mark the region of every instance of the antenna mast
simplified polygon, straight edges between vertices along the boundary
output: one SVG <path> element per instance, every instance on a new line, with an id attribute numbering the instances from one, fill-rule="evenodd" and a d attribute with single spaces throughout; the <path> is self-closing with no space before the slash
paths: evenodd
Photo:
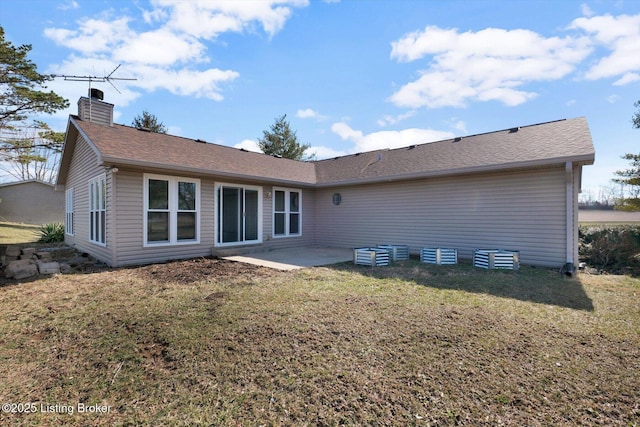
<path id="1" fill-rule="evenodd" d="M 107 82 L 119 93 L 121 93 L 112 81 L 116 80 L 123 81 L 134 81 L 138 78 L 126 78 L 112 77 L 113 74 L 120 68 L 121 64 L 120 64 L 107 75 L 103 76 L 86 76 L 66 75 L 62 75 L 52 74 L 51 76 L 55 78 L 62 78 L 66 81 L 72 81 L 89 82 L 89 91 L 91 88 L 91 81 L 100 82 Z"/>
<path id="2" fill-rule="evenodd" d="M 124 78 L 112 77 L 115 72 L 120 68 L 121 64 L 120 64 L 108 74 L 103 76 L 88 76 L 66 75 L 60 75 L 52 74 L 51 76 L 54 78 L 62 78 L 66 81 L 70 81 L 89 82 L 89 117 L 93 116 L 92 115 L 92 104 L 91 83 L 92 81 L 99 82 L 107 82 L 117 91 L 115 92 L 121 93 L 118 89 L 113 83 L 112 80 L 127 81 L 134 81 L 138 79 L 134 78 Z"/>

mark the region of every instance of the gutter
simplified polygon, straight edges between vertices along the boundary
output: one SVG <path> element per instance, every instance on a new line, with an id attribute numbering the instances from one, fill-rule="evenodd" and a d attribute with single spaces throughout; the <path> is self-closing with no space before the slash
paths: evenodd
<path id="1" fill-rule="evenodd" d="M 149 170 L 154 169 L 164 171 L 172 171 L 196 175 L 201 177 L 206 176 L 226 178 L 245 181 L 250 181 L 255 183 L 278 184 L 287 186 L 308 187 L 316 187 L 315 182 L 300 181 L 260 176 L 248 175 L 240 173 L 222 172 L 210 169 L 195 168 L 189 167 L 172 167 L 165 164 L 160 164 L 143 161 L 125 160 L 118 158 L 102 157 L 100 164 L 105 165 L 131 166 L 136 168 Z"/>
<path id="2" fill-rule="evenodd" d="M 427 178 L 431 178 L 471 174 L 475 173 L 499 171 L 557 165 L 563 165 L 567 162 L 572 162 L 577 165 L 590 165 L 594 163 L 594 154 L 578 156 L 553 158 L 541 160 L 509 163 L 498 165 L 488 165 L 473 167 L 441 170 L 430 172 L 418 172 L 389 176 L 385 176 L 366 178 L 355 178 L 343 180 L 322 182 L 314 184 L 316 188 L 325 188 L 339 186 L 382 183 Z"/>

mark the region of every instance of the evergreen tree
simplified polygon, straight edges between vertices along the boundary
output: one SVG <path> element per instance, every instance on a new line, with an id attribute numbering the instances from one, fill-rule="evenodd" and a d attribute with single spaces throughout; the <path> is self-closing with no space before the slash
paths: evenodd
<path id="1" fill-rule="evenodd" d="M 10 42 L 5 40 L 4 28 L 0 27 L 0 167 L 16 179 L 37 179 L 47 182 L 54 182 L 65 133 L 53 132 L 44 122 L 36 121 L 32 124 L 26 123 L 31 115 L 50 114 L 69 106 L 69 102 L 52 91 L 45 91 L 47 82 L 53 79 L 51 75 L 38 74 L 37 67 L 27 56 L 32 49 L 32 45 L 23 45 L 16 47 Z"/>
<path id="2" fill-rule="evenodd" d="M 0 27 L 0 129 L 10 128 L 15 124 L 23 122 L 32 114 L 51 114 L 69 106 L 69 102 L 52 91 L 46 92 L 39 89 L 46 89 L 46 82 L 52 80 L 52 76 L 38 73 L 37 66 L 26 56 L 32 50 L 32 45 L 23 45 L 15 48 L 12 43 L 5 40 L 4 28 Z"/>
<path id="3" fill-rule="evenodd" d="M 275 119 L 275 121 L 269 131 L 263 131 L 263 137 L 258 139 L 258 144 L 261 150 L 266 154 L 279 156 L 290 159 L 298 160 L 302 160 L 306 150 L 311 146 L 308 144 L 300 144 L 295 131 L 292 131 L 285 115 Z"/>
<path id="4" fill-rule="evenodd" d="M 152 132 L 167 134 L 167 130 L 166 126 L 161 122 L 160 122 L 156 116 L 144 110 L 141 115 L 136 116 L 131 125 L 138 129 L 146 129 Z"/>

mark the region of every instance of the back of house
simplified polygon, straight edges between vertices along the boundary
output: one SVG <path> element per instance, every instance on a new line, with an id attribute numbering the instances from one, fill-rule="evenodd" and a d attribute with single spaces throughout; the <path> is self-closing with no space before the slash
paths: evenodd
<path id="1" fill-rule="evenodd" d="M 159 262 L 172 259 L 307 246 L 357 247 L 388 243 L 409 245 L 415 255 L 423 246 L 457 247 L 461 258 L 470 258 L 474 248 L 495 248 L 520 250 L 522 264 L 556 267 L 577 262 L 577 202 L 583 165 L 593 164 L 595 153 L 585 118 L 555 121 L 391 150 L 380 150 L 311 162 L 296 161 L 164 134 L 159 134 L 112 123 L 113 105 L 94 98 L 80 98 L 78 115 L 69 119 L 58 181 L 66 196 L 67 242 L 113 266 Z"/>

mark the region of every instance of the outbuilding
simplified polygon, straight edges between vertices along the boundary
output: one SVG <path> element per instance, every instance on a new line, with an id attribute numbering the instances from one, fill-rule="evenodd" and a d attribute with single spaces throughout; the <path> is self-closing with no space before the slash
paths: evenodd
<path id="1" fill-rule="evenodd" d="M 0 220 L 9 222 L 39 225 L 54 222 L 62 222 L 64 218 L 64 193 L 55 191 L 55 185 L 37 180 L 28 180 L 8 183 L 0 184 Z"/>

